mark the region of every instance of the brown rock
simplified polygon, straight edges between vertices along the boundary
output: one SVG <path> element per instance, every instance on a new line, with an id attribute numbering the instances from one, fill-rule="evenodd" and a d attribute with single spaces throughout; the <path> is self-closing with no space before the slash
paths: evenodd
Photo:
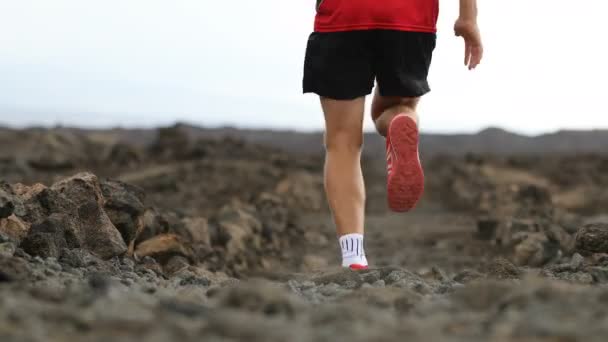
<path id="1" fill-rule="evenodd" d="M 521 266 L 527 265 L 536 267 L 544 265 L 556 257 L 557 257 L 560 251 L 560 247 L 558 242 L 548 239 L 544 233 L 526 233 L 524 239 L 514 247 L 514 263 Z"/>
<path id="2" fill-rule="evenodd" d="M 593 223 L 585 225 L 579 229 L 576 235 L 576 250 L 584 254 L 599 253 L 608 253 L 608 223 Z"/>
<path id="3" fill-rule="evenodd" d="M 219 213 L 217 219 L 219 223 L 219 243 L 226 246 L 226 250 L 229 257 L 236 256 L 243 253 L 247 249 L 251 248 L 255 249 L 259 248 L 253 240 L 254 235 L 258 237 L 261 230 L 261 224 L 252 213 L 253 209 L 240 205 L 229 205 L 222 208 Z M 258 240 L 258 244 L 261 242 Z"/>
<path id="4" fill-rule="evenodd" d="M 184 230 L 187 234 L 186 238 L 194 244 L 198 244 L 201 243 L 206 245 L 210 245 L 210 238 L 209 233 L 208 222 L 206 218 L 200 217 L 195 218 L 186 218 L 182 219 Z"/>
<path id="5" fill-rule="evenodd" d="M 280 197 L 274 194 L 268 193 L 262 193 L 259 197 L 256 203 L 257 212 L 264 229 L 266 235 L 271 235 L 274 233 L 279 233 L 284 231 L 287 227 L 289 218 L 289 214 L 288 210 Z"/>
<path id="6" fill-rule="evenodd" d="M 0 233 L 5 235 L 14 242 L 19 243 L 26 237 L 30 228 L 30 225 L 14 215 L 8 216 L 10 217 L 0 219 Z"/>
<path id="7" fill-rule="evenodd" d="M 127 251 L 127 247 L 119 232 L 111 222 L 109 218 L 98 203 L 93 201 L 89 201 L 78 207 L 78 231 L 82 242 L 83 247 L 91 251 L 95 254 L 102 258 L 107 259 L 123 254 Z"/>
<path id="8" fill-rule="evenodd" d="M 193 258 L 193 253 L 191 249 L 179 236 L 172 234 L 166 234 L 162 235 L 156 236 L 137 245 L 135 252 L 135 258 L 142 258 L 148 256 L 152 257 L 162 263 L 166 263 L 172 256 L 179 255 L 191 259 Z"/>
<path id="9" fill-rule="evenodd" d="M 97 177 L 93 174 L 84 172 L 86 173 L 80 173 L 68 178 L 62 180 L 54 184 L 51 189 L 68 198 L 73 202 L 80 203 L 88 202 L 92 200 L 96 202 L 101 206 L 105 205 L 105 200 L 102 195 L 102 191 Z"/>
<path id="10" fill-rule="evenodd" d="M 295 207 L 299 210 L 319 210 L 324 206 L 323 187 L 322 177 L 306 172 L 297 172 L 288 175 L 288 177 L 279 182 L 276 187 L 276 192 L 286 198 L 288 207 Z"/>
<path id="11" fill-rule="evenodd" d="M 21 199 L 25 201 L 33 198 L 39 194 L 44 190 L 48 188 L 44 184 L 37 183 L 31 186 L 27 186 L 20 183 L 12 185 L 12 189 L 16 195 L 20 197 Z"/>

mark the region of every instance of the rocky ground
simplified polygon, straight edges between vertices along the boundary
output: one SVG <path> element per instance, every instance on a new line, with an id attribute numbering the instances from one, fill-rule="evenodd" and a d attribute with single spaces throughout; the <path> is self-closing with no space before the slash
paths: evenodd
<path id="1" fill-rule="evenodd" d="M 111 140 L 101 136 L 41 130 L 1 131 L 0 141 L 0 341 L 201 341 L 438 341 L 605 341 L 608 337 L 608 205 L 608 157 L 597 155 L 554 155 L 546 158 L 481 156 L 437 157 L 425 161 L 428 181 L 425 198 L 414 212 L 400 216 L 386 211 L 382 160 L 365 160 L 369 202 L 366 247 L 372 265 L 371 270 L 355 272 L 338 268 L 338 249 L 331 220 L 323 198 L 320 156 L 294 155 L 228 138 L 191 140 L 177 128 L 161 129 L 155 142 L 144 147 Z"/>

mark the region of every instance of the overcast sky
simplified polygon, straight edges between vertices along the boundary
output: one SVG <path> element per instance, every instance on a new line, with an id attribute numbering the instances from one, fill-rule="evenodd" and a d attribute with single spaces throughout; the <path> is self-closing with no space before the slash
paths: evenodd
<path id="1" fill-rule="evenodd" d="M 317 97 L 301 94 L 302 65 L 307 37 L 312 29 L 315 0 L 218 1 L 202 0 L 0 0 L 0 124 L 20 125 L 35 124 L 59 124 L 97 126 L 152 126 L 181 120 L 203 125 L 234 125 L 242 127 L 271 127 L 307 130 L 323 128 Z M 564 128 L 608 128 L 608 110 L 606 90 L 608 55 L 605 42 L 608 30 L 604 23 L 608 5 L 602 0 L 542 0 L 480 1 L 480 23 L 486 47 L 485 59 L 477 71 L 469 72 L 463 66 L 462 42 L 453 36 L 452 25 L 457 15 L 457 0 L 441 0 L 440 31 L 430 77 L 433 90 L 421 103 L 422 129 L 434 132 L 472 132 L 488 126 L 498 126 L 524 133 L 539 133 Z M 365 127 L 372 128 L 368 119 Z"/>

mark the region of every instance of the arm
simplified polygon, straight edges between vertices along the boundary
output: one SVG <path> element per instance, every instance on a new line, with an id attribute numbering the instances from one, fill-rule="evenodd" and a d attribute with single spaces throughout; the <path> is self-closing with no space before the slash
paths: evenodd
<path id="1" fill-rule="evenodd" d="M 477 0 L 460 0 L 460 14 L 455 24 L 454 28 L 456 36 L 464 37 L 465 45 L 465 64 L 470 70 L 475 68 L 480 63 L 483 56 L 483 46 L 479 29 L 477 22 L 477 17 L 478 13 L 477 6 Z"/>
<path id="2" fill-rule="evenodd" d="M 477 19 L 477 0 L 460 0 L 460 18 L 462 19 L 476 21 Z"/>

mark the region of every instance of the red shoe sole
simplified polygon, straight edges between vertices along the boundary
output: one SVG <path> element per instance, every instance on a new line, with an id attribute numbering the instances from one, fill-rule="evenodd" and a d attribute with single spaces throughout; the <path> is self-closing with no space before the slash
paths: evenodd
<path id="1" fill-rule="evenodd" d="M 349 266 L 350 269 L 354 271 L 360 270 L 364 270 L 368 269 L 368 266 L 366 266 L 358 264 L 353 264 Z"/>
<path id="2" fill-rule="evenodd" d="M 393 153 L 396 157 L 393 161 L 393 167 L 387 183 L 388 203 L 390 209 L 397 212 L 405 212 L 414 208 L 424 192 L 424 175 L 422 167 L 420 163 L 418 152 L 419 134 L 416 122 L 410 117 L 403 115 L 398 115 L 392 121 L 389 127 L 390 142 Z"/>

